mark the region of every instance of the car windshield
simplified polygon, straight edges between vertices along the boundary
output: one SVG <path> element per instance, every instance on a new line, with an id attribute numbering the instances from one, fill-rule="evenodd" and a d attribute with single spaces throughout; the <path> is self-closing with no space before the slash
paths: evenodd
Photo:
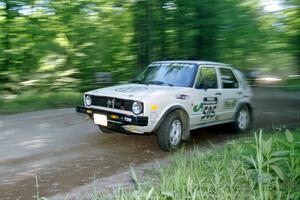
<path id="1" fill-rule="evenodd" d="M 195 64 L 181 63 L 154 63 L 156 64 L 152 64 L 140 75 L 138 79 L 134 81 L 136 83 L 145 84 L 164 85 L 169 86 L 188 87 L 192 87 L 193 85 L 197 70 L 197 65 Z"/>

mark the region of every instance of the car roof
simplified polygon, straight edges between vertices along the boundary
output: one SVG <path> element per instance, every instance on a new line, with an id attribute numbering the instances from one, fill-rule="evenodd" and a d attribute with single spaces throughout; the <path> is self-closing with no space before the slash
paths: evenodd
<path id="1" fill-rule="evenodd" d="M 191 60 L 169 60 L 165 61 L 156 61 L 151 64 L 167 63 L 180 63 L 195 64 L 202 65 L 200 64 L 205 65 L 217 65 L 221 66 L 232 67 L 228 64 L 226 64 L 217 62 L 207 61 Z"/>

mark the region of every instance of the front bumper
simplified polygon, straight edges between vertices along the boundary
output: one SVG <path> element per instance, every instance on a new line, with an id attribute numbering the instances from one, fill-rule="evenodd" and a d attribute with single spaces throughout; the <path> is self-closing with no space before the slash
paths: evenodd
<path id="1" fill-rule="evenodd" d="M 76 108 L 76 112 L 83 113 L 89 115 L 92 119 L 94 113 L 102 114 L 107 116 L 108 123 L 108 127 L 107 128 L 119 126 L 129 125 L 140 126 L 147 126 L 148 124 L 148 117 L 142 116 L 138 116 L 122 114 L 99 109 L 85 107 L 83 106 L 77 106 Z"/>

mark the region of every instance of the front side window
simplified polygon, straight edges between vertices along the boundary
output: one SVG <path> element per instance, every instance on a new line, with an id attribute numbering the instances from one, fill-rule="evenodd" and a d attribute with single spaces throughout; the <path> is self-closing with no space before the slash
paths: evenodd
<path id="1" fill-rule="evenodd" d="M 199 89 L 214 89 L 218 88 L 218 83 L 217 76 L 215 68 L 211 67 L 201 67 L 200 70 L 197 80 L 196 84 L 196 88 Z"/>
<path id="2" fill-rule="evenodd" d="M 222 84 L 222 88 L 225 89 L 239 88 L 239 84 L 237 79 L 231 69 L 224 68 L 220 68 Z"/>
<path id="3" fill-rule="evenodd" d="M 134 82 L 142 84 L 164 85 L 172 86 L 185 87 L 191 87 L 193 86 L 198 66 L 198 65 L 194 64 L 184 63 L 155 63 L 151 65 L 139 76 L 139 78 L 135 81 Z"/>

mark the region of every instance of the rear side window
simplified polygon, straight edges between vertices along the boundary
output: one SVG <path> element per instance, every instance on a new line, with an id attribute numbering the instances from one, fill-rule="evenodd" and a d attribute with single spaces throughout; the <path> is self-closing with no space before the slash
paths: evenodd
<path id="1" fill-rule="evenodd" d="M 231 69 L 224 68 L 220 68 L 221 75 L 222 87 L 222 88 L 226 89 L 239 88 L 239 84 L 237 79 Z"/>
<path id="2" fill-rule="evenodd" d="M 209 89 L 213 89 L 218 88 L 218 83 L 217 76 L 215 68 L 211 67 L 202 67 L 201 66 L 199 75 L 197 79 L 196 86 L 197 89 L 205 89 L 203 88 Z"/>

